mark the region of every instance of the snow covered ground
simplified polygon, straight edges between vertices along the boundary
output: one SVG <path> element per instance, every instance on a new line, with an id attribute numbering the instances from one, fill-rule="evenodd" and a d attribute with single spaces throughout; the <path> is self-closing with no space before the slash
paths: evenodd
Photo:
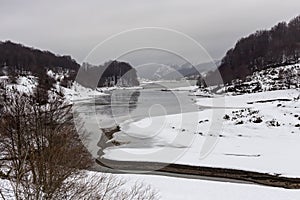
<path id="1" fill-rule="evenodd" d="M 172 91 L 196 91 L 198 88 L 198 86 L 193 86 L 195 85 L 191 86 L 179 87 L 178 88 L 170 89 Z"/>
<path id="2" fill-rule="evenodd" d="M 7 90 L 15 90 L 26 93 L 31 93 L 36 86 L 37 86 L 37 82 L 36 77 L 32 76 L 22 76 L 18 78 L 17 79 L 15 84 L 7 84 L 6 87 Z M 5 77 L 0 78 L 0 80 L 8 80 L 8 77 L 7 77 L 3 76 Z"/>
<path id="3" fill-rule="evenodd" d="M 177 178 L 160 176 L 150 175 L 134 175 L 124 174 L 122 175 L 116 175 L 117 177 L 122 179 L 126 181 L 124 187 L 130 189 L 134 184 L 138 183 L 142 183 L 145 185 L 149 185 L 153 190 L 157 192 L 157 196 L 162 200 L 180 200 L 184 199 L 189 200 L 196 200 L 200 199 L 211 200 L 219 200 L 223 199 L 236 200 L 264 200 L 268 199 L 273 200 L 296 200 L 300 198 L 300 190 L 291 190 L 280 188 L 276 188 L 263 186 L 259 186 L 250 184 L 240 184 L 234 183 L 220 182 L 201 180 Z M 0 179 L 0 188 L 9 188 L 9 182 L 2 179 Z M 95 172 L 88 172 L 88 175 L 92 177 L 97 176 L 101 176 L 101 173 Z M 86 183 L 89 180 L 84 180 Z"/>
<path id="4" fill-rule="evenodd" d="M 285 65 L 287 66 L 272 67 L 259 71 L 253 73 L 253 74 L 246 77 L 245 80 L 234 80 L 230 85 L 226 85 L 226 87 L 222 87 L 216 92 L 223 92 L 232 93 L 230 92 L 239 93 L 248 93 L 277 90 L 296 88 L 300 88 L 300 63 L 295 63 L 297 64 Z"/>
<path id="5" fill-rule="evenodd" d="M 64 94 L 67 100 L 72 101 L 70 102 L 78 101 L 82 101 L 94 99 L 96 96 L 108 95 L 103 92 L 105 92 L 116 88 L 100 88 L 96 90 L 84 87 L 81 85 L 75 82 L 72 84 L 71 88 L 67 88 L 59 86 L 59 81 L 55 85 L 55 87 L 57 91 L 61 90 Z M 0 78 L 0 82 L 7 82 L 6 87 L 7 90 L 17 89 L 15 90 L 26 93 L 32 93 L 34 88 L 38 85 L 38 82 L 36 77 L 29 75 L 27 76 L 21 76 L 17 77 L 16 83 L 13 84 L 8 82 L 8 77 L 6 76 L 1 76 Z M 49 76 L 56 78 L 56 80 L 59 80 L 64 76 L 62 75 L 56 74 L 51 71 L 51 70 L 47 72 Z"/>
<path id="6" fill-rule="evenodd" d="M 63 93 L 64 93 L 66 98 L 71 101 L 73 102 L 76 101 L 88 101 L 93 99 L 98 96 L 99 96 L 108 95 L 103 92 L 107 90 L 104 87 L 102 91 L 84 87 L 81 85 L 75 82 L 74 82 L 71 88 L 62 88 Z"/>
<path id="7" fill-rule="evenodd" d="M 231 96 L 211 98 L 200 98 L 196 100 L 198 105 L 212 108 L 197 112 L 148 118 L 134 122 L 130 121 L 121 124 L 121 132 L 115 134 L 113 139 L 118 141 L 123 145 L 106 149 L 104 157 L 109 159 L 169 162 L 182 164 L 248 170 L 273 174 L 291 177 L 300 177 L 300 158 L 297 153 L 300 152 L 300 109 L 299 90 L 293 89 L 289 90 L 281 90 L 235 96 Z M 201 152 L 204 148 L 210 148 L 210 154 L 205 157 L 201 157 Z M 208 144 L 212 146 L 209 147 L 203 146 Z"/>
<path id="8" fill-rule="evenodd" d="M 300 198 L 300 190 L 289 190 L 280 188 L 276 188 L 244 184 L 231 183 L 200 180 L 177 178 L 159 176 L 147 175 L 119 175 L 132 182 L 137 180 L 146 184 L 150 184 L 152 188 L 158 191 L 158 195 L 160 196 L 162 200 L 180 200 L 184 199 L 189 200 L 196 200 L 200 199 L 209 200 L 250 200 L 264 200 L 268 199 L 273 200 L 296 200 Z"/>

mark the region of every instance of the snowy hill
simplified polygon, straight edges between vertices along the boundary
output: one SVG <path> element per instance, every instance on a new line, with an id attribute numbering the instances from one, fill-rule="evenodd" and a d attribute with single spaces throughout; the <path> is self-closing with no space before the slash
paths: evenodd
<path id="1" fill-rule="evenodd" d="M 95 98 L 96 96 L 105 95 L 107 95 L 102 91 L 106 90 L 104 89 L 101 91 L 95 89 L 87 88 L 83 86 L 76 82 L 74 82 L 69 86 L 71 87 L 66 87 L 62 86 L 61 82 L 65 76 L 68 76 L 64 73 L 56 73 L 51 70 L 47 71 L 47 75 L 55 80 L 55 81 L 51 89 L 52 91 L 57 92 L 62 92 L 64 95 L 67 101 L 71 102 L 78 101 L 87 100 Z M 38 77 L 32 76 L 33 75 L 29 75 L 25 76 L 18 76 L 17 75 L 16 80 L 13 84 L 8 76 L 0 76 L 0 84 L 5 91 L 7 93 L 8 93 L 13 90 L 16 90 L 22 93 L 33 93 L 38 84 Z"/>
<path id="2" fill-rule="evenodd" d="M 231 92 L 239 94 L 246 93 L 260 92 L 265 91 L 280 90 L 296 88 L 300 88 L 300 64 L 294 64 L 292 65 L 282 66 L 274 68 L 270 68 L 257 72 L 255 72 L 251 75 L 246 77 L 244 81 L 238 79 L 232 81 L 232 83 L 225 87 L 225 92 Z"/>

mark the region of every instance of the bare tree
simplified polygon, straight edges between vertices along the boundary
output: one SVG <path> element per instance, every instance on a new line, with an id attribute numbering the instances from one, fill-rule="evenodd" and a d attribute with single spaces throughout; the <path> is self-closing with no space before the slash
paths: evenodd
<path id="1" fill-rule="evenodd" d="M 156 193 L 152 191 L 150 187 L 136 184 L 131 188 L 124 187 L 125 182 L 117 177 L 105 174 L 95 174 L 92 178 L 86 170 L 93 164 L 93 159 L 84 146 L 81 141 L 73 123 L 73 118 L 70 111 L 72 106 L 65 103 L 63 95 L 53 91 L 48 91 L 48 98 L 45 102 L 45 95 L 39 95 L 40 90 L 36 90 L 34 94 L 27 94 L 21 93 L 15 90 L 2 102 L 3 108 L 0 117 L 0 172 L 1 178 L 7 179 L 11 185 L 4 190 L 0 190 L 0 196 L 4 199 L 10 199 L 11 194 L 13 199 L 32 199 L 36 200 L 45 199 L 131 199 L 156 199 Z"/>

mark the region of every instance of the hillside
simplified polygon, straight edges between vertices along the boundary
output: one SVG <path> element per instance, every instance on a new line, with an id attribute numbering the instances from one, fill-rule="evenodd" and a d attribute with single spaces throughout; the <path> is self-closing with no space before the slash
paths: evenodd
<path id="1" fill-rule="evenodd" d="M 8 41 L 4 42 L 0 42 L 0 68 L 7 67 L 11 71 L 15 70 L 21 73 L 25 71 L 30 71 L 34 73 L 38 73 L 43 68 L 55 69 L 60 68 L 67 70 L 73 70 L 77 71 L 80 66 L 76 61 L 69 56 L 62 56 L 56 55 L 48 51 L 43 51 L 29 47 L 23 46 L 22 44 L 18 44 Z"/>
<path id="2" fill-rule="evenodd" d="M 224 91 L 226 92 L 238 94 L 250 93 L 259 92 L 279 90 L 293 89 L 300 88 L 300 64 L 291 64 L 293 65 L 281 66 L 274 68 L 270 68 L 263 70 L 255 72 L 251 75 L 247 76 L 244 80 L 237 79 L 232 81 L 232 83 L 227 85 Z"/>
<path id="3" fill-rule="evenodd" d="M 300 15 L 287 23 L 283 22 L 279 23 L 269 30 L 262 30 L 250 35 L 250 36 L 240 39 L 236 44 L 234 48 L 230 49 L 222 60 L 219 70 L 224 82 L 227 83 L 235 79 L 242 79 L 256 71 L 272 67 L 297 63 L 300 57 Z M 216 77 L 217 72 L 212 72 L 207 76 L 207 80 L 211 80 L 216 83 L 220 83 Z"/>
<path id="4" fill-rule="evenodd" d="M 94 88 L 95 86 L 99 87 L 103 87 L 122 86 L 124 87 L 137 86 L 139 85 L 139 83 L 136 70 L 128 63 L 124 62 L 120 62 L 115 60 L 116 61 L 110 61 L 104 64 L 105 65 L 94 66 L 87 63 L 84 63 L 82 68 L 79 69 L 78 74 L 76 81 L 86 87 Z"/>
<path id="5" fill-rule="evenodd" d="M 23 44 L 17 44 L 10 41 L 0 42 L 0 75 L 8 75 L 14 83 L 16 78 L 19 75 L 32 75 L 39 78 L 39 80 L 46 82 L 51 85 L 56 81 L 54 80 L 46 74 L 50 70 L 56 73 L 64 74 L 61 81 L 61 84 L 66 87 L 71 85 L 71 84 L 76 78 L 78 71 L 82 72 L 81 76 L 78 80 L 79 83 L 87 87 L 98 86 L 98 87 L 119 85 L 124 86 L 135 86 L 139 84 L 137 79 L 136 70 L 129 64 L 124 62 L 112 61 L 108 62 L 102 66 L 94 66 L 87 64 L 83 68 L 85 69 L 80 69 L 80 65 L 70 56 L 60 56 L 48 51 L 43 51 L 22 45 Z M 99 81 L 97 84 L 91 84 L 90 80 Z"/>

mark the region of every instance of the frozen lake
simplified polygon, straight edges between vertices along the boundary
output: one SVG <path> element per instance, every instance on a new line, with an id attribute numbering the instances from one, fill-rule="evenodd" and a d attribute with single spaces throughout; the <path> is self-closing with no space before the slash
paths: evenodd
<path id="1" fill-rule="evenodd" d="M 79 115 L 84 125 L 84 129 L 89 133 L 87 146 L 94 156 L 98 155 L 101 148 L 101 128 L 108 128 L 119 124 L 127 120 L 134 120 L 134 121 L 148 117 L 161 116 L 181 113 L 194 112 L 201 109 L 195 103 L 195 97 L 189 96 L 189 91 L 165 91 L 167 90 L 182 87 L 187 87 L 195 84 L 195 81 L 174 81 L 172 82 L 155 82 L 143 84 L 143 89 L 138 90 L 136 89 L 128 90 L 130 89 L 124 89 L 109 91 L 107 96 L 99 96 L 93 101 L 80 102 L 75 104 L 75 110 Z"/>

